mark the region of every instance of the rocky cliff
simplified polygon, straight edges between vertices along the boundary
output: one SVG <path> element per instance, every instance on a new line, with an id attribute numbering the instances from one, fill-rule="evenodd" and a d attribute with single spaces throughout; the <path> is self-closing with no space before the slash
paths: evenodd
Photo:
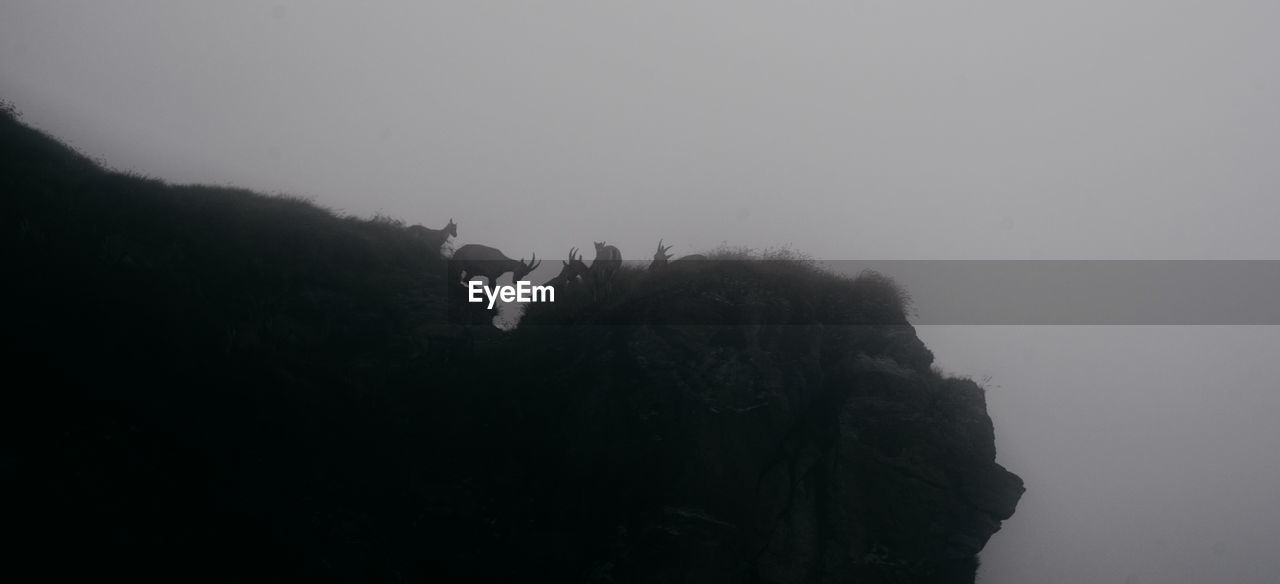
<path id="1" fill-rule="evenodd" d="M 613 298 L 595 302 L 569 294 L 570 307 L 531 308 L 517 331 L 492 355 L 516 372 L 510 383 L 490 384 L 480 402 L 503 405 L 498 435 L 473 438 L 495 458 L 483 489 L 498 501 L 521 502 L 496 517 L 539 527 L 504 545 L 548 538 L 584 552 L 593 582 L 973 582 L 979 550 L 1012 512 L 1023 490 L 1022 481 L 995 462 L 994 435 L 981 387 L 971 381 L 943 377 L 930 367 L 933 359 L 901 312 L 901 293 L 875 274 L 851 279 L 820 273 L 803 263 L 736 259 L 705 262 L 696 273 L 653 274 L 631 271 Z"/>

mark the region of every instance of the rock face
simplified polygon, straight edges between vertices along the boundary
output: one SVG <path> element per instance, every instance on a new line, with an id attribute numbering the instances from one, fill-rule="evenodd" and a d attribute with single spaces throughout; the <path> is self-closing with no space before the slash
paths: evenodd
<path id="1" fill-rule="evenodd" d="M 731 283 L 752 282 L 741 294 L 723 280 L 704 281 L 686 289 L 681 301 L 627 300 L 572 325 L 540 327 L 538 314 L 531 314 L 511 342 L 528 360 L 544 364 L 537 377 L 529 376 L 519 393 L 498 390 L 514 413 L 507 427 L 517 431 L 515 443 L 494 447 L 511 454 L 502 464 L 513 481 L 491 485 L 497 498 L 520 497 L 559 512 L 532 521 L 591 550 L 583 558 L 595 582 L 973 582 L 979 551 L 1013 511 L 1023 489 L 1022 480 L 995 462 L 994 434 L 981 387 L 971 381 L 943 378 L 929 368 L 933 358 L 900 314 L 873 324 L 824 324 L 824 317 L 841 311 L 855 321 L 868 300 L 853 293 L 844 299 L 769 288 L 768 278 L 745 273 Z M 776 296 L 751 318 L 743 319 L 744 296 L 763 292 Z M 708 324 L 718 318 L 749 325 Z"/>

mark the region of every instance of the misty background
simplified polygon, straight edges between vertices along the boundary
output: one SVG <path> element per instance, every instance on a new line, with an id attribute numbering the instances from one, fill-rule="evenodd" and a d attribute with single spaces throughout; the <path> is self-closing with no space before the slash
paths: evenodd
<path id="1" fill-rule="evenodd" d="M 1280 110 L 1280 6 L 1261 2 L 1021 2 L 945 3 L 581 2 L 283 3 L 47 2 L 9 0 L 0 6 L 0 97 L 14 103 L 26 121 L 114 168 L 172 182 L 229 185 L 306 197 L 333 210 L 364 217 L 380 214 L 438 229 L 455 218 L 461 243 L 483 243 L 527 259 L 535 250 L 549 265 L 531 279 L 550 277 L 569 248 L 606 239 L 630 259 L 650 258 L 660 237 L 678 257 L 724 244 L 764 248 L 785 246 L 823 260 L 977 259 L 1276 260 L 1280 211 Z M 1001 463 L 1024 478 L 1027 489 L 1016 513 L 983 552 L 980 582 L 1270 582 L 1279 569 L 1280 511 L 1273 503 L 1280 481 L 1279 375 L 1274 366 L 1280 332 L 1273 326 L 921 326 L 918 331 L 945 371 L 985 380 Z"/>

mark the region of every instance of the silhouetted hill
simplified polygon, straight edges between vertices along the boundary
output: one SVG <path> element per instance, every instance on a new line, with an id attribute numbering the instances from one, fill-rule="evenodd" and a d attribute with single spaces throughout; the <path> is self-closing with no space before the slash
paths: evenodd
<path id="1" fill-rule="evenodd" d="M 884 277 L 841 278 L 791 259 L 750 259 L 729 254 L 656 272 L 625 269 L 599 298 L 585 284 L 566 289 L 555 304 L 530 305 L 518 329 L 508 333 L 480 324 L 488 314 L 449 304 L 445 260 L 397 221 L 342 218 L 307 202 L 228 188 L 184 186 L 110 172 L 7 114 L 0 116 L 0 169 L 7 243 L 15 262 L 5 329 L 19 348 L 5 400 L 1 459 L 9 540 L 23 541 L 11 565 L 40 565 L 47 578 L 83 573 L 172 580 L 726 582 L 972 582 L 978 551 L 1015 508 L 1022 482 L 994 462 L 993 430 L 979 385 L 941 376 L 905 317 L 904 294 Z"/>

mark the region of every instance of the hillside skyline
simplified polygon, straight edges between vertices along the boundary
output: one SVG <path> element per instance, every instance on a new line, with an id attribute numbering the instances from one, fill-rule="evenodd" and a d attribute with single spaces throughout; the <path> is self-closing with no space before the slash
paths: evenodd
<path id="1" fill-rule="evenodd" d="M 372 7 L 296 2 L 177 6 L 170 3 L 14 0 L 0 5 L 0 93 L 30 124 L 113 169 L 179 185 L 204 184 L 299 197 L 344 215 L 381 216 L 438 229 L 453 217 L 460 232 L 453 244 L 480 243 L 557 266 L 568 249 L 608 240 L 629 260 L 648 259 L 661 238 L 677 256 L 729 246 L 791 249 L 820 260 L 1279 260 L 1280 168 L 1270 158 L 1280 147 L 1280 7 L 1257 3 L 985 3 L 979 6 L 854 3 L 789 6 L 721 1 L 606 6 L 574 1 L 501 8 L 473 3 L 382 4 Z M 1268 582 L 1280 567 L 1267 545 L 1280 539 L 1280 514 L 1267 487 L 1280 483 L 1271 449 L 1280 442 L 1274 357 L 1280 341 L 1274 326 L 924 326 L 916 328 L 944 371 L 985 381 L 1000 463 L 1018 471 L 1028 485 L 1018 511 L 983 551 L 979 582 Z M 907 288 L 917 296 L 946 298 L 945 291 Z"/>

